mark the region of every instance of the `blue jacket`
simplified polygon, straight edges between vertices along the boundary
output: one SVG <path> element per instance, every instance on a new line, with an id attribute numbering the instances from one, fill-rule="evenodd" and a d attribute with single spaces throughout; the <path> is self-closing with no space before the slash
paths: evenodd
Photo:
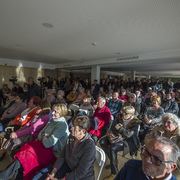
<path id="1" fill-rule="evenodd" d="M 134 180 L 132 179 L 141 180 L 148 180 L 148 179 L 142 170 L 142 161 L 140 160 L 129 160 L 123 167 L 117 175 L 114 180 Z M 169 180 L 177 180 L 172 174 L 172 178 Z"/>

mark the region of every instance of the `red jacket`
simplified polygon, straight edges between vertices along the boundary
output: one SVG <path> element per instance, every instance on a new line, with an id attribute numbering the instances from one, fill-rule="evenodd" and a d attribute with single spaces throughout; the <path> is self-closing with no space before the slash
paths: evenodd
<path id="1" fill-rule="evenodd" d="M 32 180 L 32 179 L 36 174 L 36 172 L 41 170 L 43 168 L 47 167 L 50 163 L 54 163 L 56 160 L 56 158 L 52 150 L 52 146 L 51 148 L 45 148 L 41 141 L 32 141 L 28 143 L 27 143 L 23 146 L 21 148 L 15 156 L 15 160 L 17 157 L 18 159 L 22 165 L 24 170 L 23 179 L 24 180 Z"/>
<path id="2" fill-rule="evenodd" d="M 102 119 L 105 123 L 105 127 L 106 126 L 108 125 L 110 120 L 111 120 L 111 113 L 109 108 L 105 105 L 105 106 L 100 109 L 101 108 L 98 108 L 96 109 L 94 114 L 92 118 L 97 117 L 98 119 Z"/>
<path id="3" fill-rule="evenodd" d="M 119 99 L 122 100 L 124 100 L 125 103 L 128 99 L 128 95 L 127 94 L 123 96 L 119 95 Z"/>
<path id="4" fill-rule="evenodd" d="M 97 108 L 92 118 L 92 119 L 94 118 L 98 118 L 99 120 L 98 127 L 97 131 L 96 129 L 95 131 L 93 127 L 89 127 L 91 128 L 87 131 L 90 133 L 99 137 L 101 136 L 101 132 L 103 127 L 108 125 L 111 118 L 111 114 L 110 109 L 106 106 L 104 106 L 104 107 L 100 109 L 101 108 Z"/>
<path id="5" fill-rule="evenodd" d="M 23 126 L 24 125 L 28 122 L 35 116 L 37 108 L 34 109 L 28 113 L 24 121 L 19 121 L 21 117 L 21 113 L 22 114 L 21 112 L 13 121 L 15 126 L 16 125 Z M 27 109 L 29 109 L 28 107 Z"/>

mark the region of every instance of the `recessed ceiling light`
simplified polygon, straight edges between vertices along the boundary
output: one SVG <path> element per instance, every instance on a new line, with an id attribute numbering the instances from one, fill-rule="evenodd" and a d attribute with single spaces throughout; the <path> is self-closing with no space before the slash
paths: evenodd
<path id="1" fill-rule="evenodd" d="M 96 43 L 94 42 L 90 44 L 94 45 L 92 46 L 96 46 Z"/>
<path id="2" fill-rule="evenodd" d="M 52 28 L 54 26 L 52 24 L 48 23 L 43 23 L 42 25 L 47 28 Z"/>

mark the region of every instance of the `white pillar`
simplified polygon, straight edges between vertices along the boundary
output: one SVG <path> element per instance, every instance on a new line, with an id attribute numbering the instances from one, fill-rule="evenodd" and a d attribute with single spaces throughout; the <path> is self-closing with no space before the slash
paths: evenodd
<path id="1" fill-rule="evenodd" d="M 91 84 L 93 84 L 95 79 L 97 79 L 99 85 L 100 83 L 100 66 L 92 66 L 91 69 Z"/>
<path id="2" fill-rule="evenodd" d="M 148 74 L 147 79 L 151 79 L 151 75 L 149 75 Z"/>
<path id="3" fill-rule="evenodd" d="M 135 74 L 136 72 L 135 71 L 131 71 L 131 81 L 135 80 Z"/>

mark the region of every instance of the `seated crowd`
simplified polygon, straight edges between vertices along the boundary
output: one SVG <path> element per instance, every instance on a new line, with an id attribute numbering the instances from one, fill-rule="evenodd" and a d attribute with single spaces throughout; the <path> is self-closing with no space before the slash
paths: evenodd
<path id="1" fill-rule="evenodd" d="M 94 167 L 94 163 L 96 151 L 95 144 L 99 145 L 110 160 L 110 164 L 106 168 L 111 168 L 111 175 L 104 180 L 120 179 L 125 180 L 133 179 L 134 175 L 139 179 L 147 180 L 156 179 L 176 179 L 172 173 L 176 168 L 180 168 L 180 163 L 178 159 L 180 155 L 180 121 L 179 117 L 180 113 L 180 81 L 173 85 L 170 78 L 165 82 L 160 82 L 159 79 L 137 80 L 133 81 L 113 79 L 102 79 L 99 85 L 96 79 L 92 84 L 88 79 L 81 80 L 77 78 L 73 80 L 68 79 L 55 79 L 47 76 L 43 86 L 40 91 L 39 86 L 35 83 L 32 77 L 28 77 L 28 81 L 23 88 L 17 83 L 11 91 L 5 83 L 0 92 L 1 97 L 0 118 L 0 161 L 3 161 L 7 154 L 13 162 L 5 169 L 0 172 L 0 178 L 5 180 L 13 178 L 16 180 L 60 179 L 65 180 L 95 180 Z M 141 154 L 142 160 L 129 160 L 119 172 L 117 154 L 120 150 L 123 157 L 130 152 L 130 156 L 137 155 L 138 150 L 142 150 Z"/>

